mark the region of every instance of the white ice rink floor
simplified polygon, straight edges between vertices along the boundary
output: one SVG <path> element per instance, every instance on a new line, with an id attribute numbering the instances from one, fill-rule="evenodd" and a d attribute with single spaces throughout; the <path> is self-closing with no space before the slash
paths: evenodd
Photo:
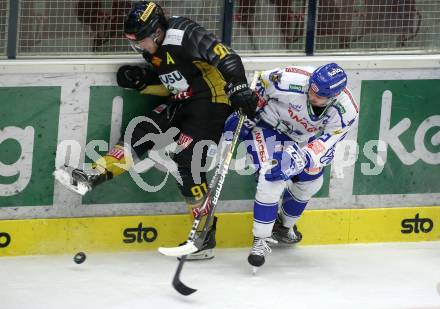
<path id="1" fill-rule="evenodd" d="M 366 309 L 440 309 L 440 295 L 436 287 L 440 284 L 440 242 L 416 243 L 354 245 L 308 246 L 293 248 L 276 248 L 256 275 L 252 275 L 251 269 L 246 262 L 248 249 L 225 249 L 216 251 L 216 258 L 210 261 L 185 263 L 181 278 L 184 283 L 199 290 L 194 294 L 186 297 L 179 294 L 172 288 L 171 282 L 177 263 L 173 258 L 165 257 L 154 251 L 139 253 L 89 254 L 85 263 L 78 265 L 74 264 L 71 256 L 49 256 L 0 258 L 0 309 L 52 309 L 100 309 L 201 308 L 242 308 L 343 309 L 347 308 Z"/>

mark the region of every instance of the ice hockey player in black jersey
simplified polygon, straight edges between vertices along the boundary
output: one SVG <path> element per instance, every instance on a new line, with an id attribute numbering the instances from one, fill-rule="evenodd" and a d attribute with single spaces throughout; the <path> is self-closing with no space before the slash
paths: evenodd
<path id="1" fill-rule="evenodd" d="M 207 159 L 207 148 L 200 156 L 202 162 L 192 165 L 192 160 L 196 157 L 192 150 L 199 141 L 211 141 L 219 143 L 225 121 L 232 111 L 240 110 L 253 120 L 257 102 L 257 95 L 249 88 L 241 58 L 229 47 L 220 42 L 215 36 L 197 23 L 185 17 L 176 17 L 166 18 L 162 9 L 157 3 L 150 1 L 136 2 L 125 19 L 124 33 L 133 48 L 142 54 L 148 64 L 141 66 L 124 65 L 117 71 L 117 82 L 120 87 L 137 89 L 141 93 L 168 97 L 167 104 L 152 111 L 148 115 L 164 133 L 171 127 L 179 128 L 179 133 L 173 138 L 180 148 L 173 157 L 178 169 L 181 181 L 179 188 L 189 207 L 191 213 L 195 214 L 203 199 L 208 187 L 206 173 L 202 170 L 194 170 L 194 166 L 204 166 Z M 127 166 L 127 145 L 121 140 L 104 156 L 93 164 L 93 169 L 74 169 L 69 173 L 69 177 L 64 177 L 64 184 L 79 192 L 78 187 L 82 187 L 83 194 L 97 185 L 126 171 L 122 166 Z M 150 133 L 158 134 L 157 127 L 148 122 L 142 122 L 135 127 L 129 146 L 138 157 L 144 157 L 154 146 L 154 142 L 136 143 Z M 212 250 L 215 246 L 216 218 L 206 239 L 205 248 L 188 258 L 199 259 L 213 258 Z M 192 176 L 199 175 L 198 180 Z"/>

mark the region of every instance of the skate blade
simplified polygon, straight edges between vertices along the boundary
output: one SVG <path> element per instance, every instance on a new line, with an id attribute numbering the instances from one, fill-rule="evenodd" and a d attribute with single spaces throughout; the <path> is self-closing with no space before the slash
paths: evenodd
<path id="1" fill-rule="evenodd" d="M 61 184 L 68 189 L 83 196 L 90 190 L 86 185 L 80 182 L 76 186 L 71 183 L 71 178 L 72 180 L 71 174 L 66 170 L 62 168 L 55 170 L 53 173 L 54 178 Z"/>
<path id="2" fill-rule="evenodd" d="M 256 275 L 257 271 L 258 271 L 259 267 L 253 266 L 252 267 L 252 275 Z"/>
<path id="3" fill-rule="evenodd" d="M 189 261 L 208 260 L 213 259 L 214 257 L 213 249 L 207 249 L 200 252 L 198 252 L 187 255 L 186 260 Z"/>

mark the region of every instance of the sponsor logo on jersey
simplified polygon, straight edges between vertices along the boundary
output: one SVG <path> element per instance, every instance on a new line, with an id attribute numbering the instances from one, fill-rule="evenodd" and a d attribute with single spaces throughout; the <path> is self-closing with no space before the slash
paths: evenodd
<path id="1" fill-rule="evenodd" d="M 346 110 L 340 102 L 336 102 L 334 105 L 341 113 L 342 114 L 346 113 Z"/>
<path id="2" fill-rule="evenodd" d="M 434 226 L 434 222 L 431 219 L 427 218 L 421 218 L 419 217 L 419 213 L 417 213 L 414 218 L 410 218 L 402 220 L 401 225 L 402 226 L 401 233 L 406 234 L 423 232 L 423 233 L 427 233 L 431 232 Z"/>
<path id="3" fill-rule="evenodd" d="M 265 144 L 263 134 L 261 130 L 254 130 L 253 135 L 254 133 L 254 139 L 256 143 L 256 147 L 257 153 L 261 162 L 265 162 L 267 160 L 267 156 L 266 153 L 267 153 Z"/>
<path id="4" fill-rule="evenodd" d="M 285 70 L 286 72 L 302 74 L 303 75 L 309 76 L 312 74 L 304 70 L 298 68 L 292 67 L 287 67 Z"/>
<path id="5" fill-rule="evenodd" d="M 303 86 L 295 84 L 289 84 L 289 90 L 294 90 L 298 91 L 303 92 Z"/>
<path id="6" fill-rule="evenodd" d="M 179 140 L 178 138 L 177 144 L 183 148 L 187 148 L 193 140 L 194 139 L 190 136 L 183 133 L 180 133 Z"/>
<path id="7" fill-rule="evenodd" d="M 182 45 L 182 41 L 184 36 L 184 32 L 183 30 L 175 29 L 170 29 L 166 31 L 166 36 L 162 45 Z"/>
<path id="8" fill-rule="evenodd" d="M 189 85 L 187 81 L 182 74 L 182 73 L 177 70 L 174 71 L 169 73 L 168 73 L 160 75 L 159 77 L 162 82 L 167 88 L 168 90 L 174 94 L 176 94 L 182 91 L 186 91 L 189 87 Z"/>
<path id="9" fill-rule="evenodd" d="M 299 112 L 302 108 L 303 106 L 300 104 L 295 104 L 289 103 L 289 108 L 295 109 L 294 110 Z"/>
<path id="10" fill-rule="evenodd" d="M 0 248 L 6 248 L 10 243 L 11 242 L 11 238 L 10 234 L 9 234 L 5 232 L 0 232 Z"/>
<path id="11" fill-rule="evenodd" d="M 288 111 L 289 115 L 292 120 L 294 120 L 301 125 L 302 125 L 307 132 L 312 133 L 318 131 L 319 129 L 315 127 L 311 124 L 305 119 L 304 118 L 300 118 L 297 114 L 294 113 L 291 106 L 289 106 Z"/>
<path id="12" fill-rule="evenodd" d="M 313 151 L 315 155 L 319 155 L 320 154 L 325 150 L 325 146 L 324 145 L 321 141 L 317 140 L 315 140 L 307 145 L 307 149 L 308 148 Z"/>
<path id="13" fill-rule="evenodd" d="M 152 242 L 157 239 L 158 234 L 157 230 L 153 227 L 143 227 L 143 225 L 141 221 L 138 226 L 135 228 L 128 228 L 123 231 L 123 242 L 128 244 L 129 243 L 133 243 L 137 241 L 138 243 L 147 242 Z"/>

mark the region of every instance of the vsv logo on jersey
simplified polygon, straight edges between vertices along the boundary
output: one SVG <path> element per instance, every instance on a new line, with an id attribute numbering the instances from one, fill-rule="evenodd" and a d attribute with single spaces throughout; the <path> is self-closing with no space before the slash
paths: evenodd
<path id="1" fill-rule="evenodd" d="M 123 236 L 125 237 L 123 240 L 124 243 L 134 243 L 136 240 L 138 243 L 147 242 L 152 242 L 157 238 L 158 234 L 157 230 L 153 227 L 143 227 L 142 222 L 139 224 L 137 228 L 128 228 L 123 231 Z"/>
<path id="2" fill-rule="evenodd" d="M 176 94 L 182 91 L 186 91 L 189 87 L 189 85 L 187 81 L 181 73 L 177 70 L 174 71 L 166 74 L 159 75 L 159 77 L 162 82 L 168 89 L 170 91 L 174 94 Z"/>
<path id="3" fill-rule="evenodd" d="M 0 232 L 0 248 L 5 248 L 9 245 L 11 241 L 11 237 L 8 233 L 4 232 Z"/>
<path id="4" fill-rule="evenodd" d="M 431 219 L 427 218 L 419 218 L 419 213 L 417 213 L 414 219 L 406 219 L 402 220 L 401 225 L 403 229 L 400 231 L 405 234 L 413 233 L 419 233 L 420 231 L 424 233 L 428 233 L 433 230 L 434 225 L 433 221 Z"/>

